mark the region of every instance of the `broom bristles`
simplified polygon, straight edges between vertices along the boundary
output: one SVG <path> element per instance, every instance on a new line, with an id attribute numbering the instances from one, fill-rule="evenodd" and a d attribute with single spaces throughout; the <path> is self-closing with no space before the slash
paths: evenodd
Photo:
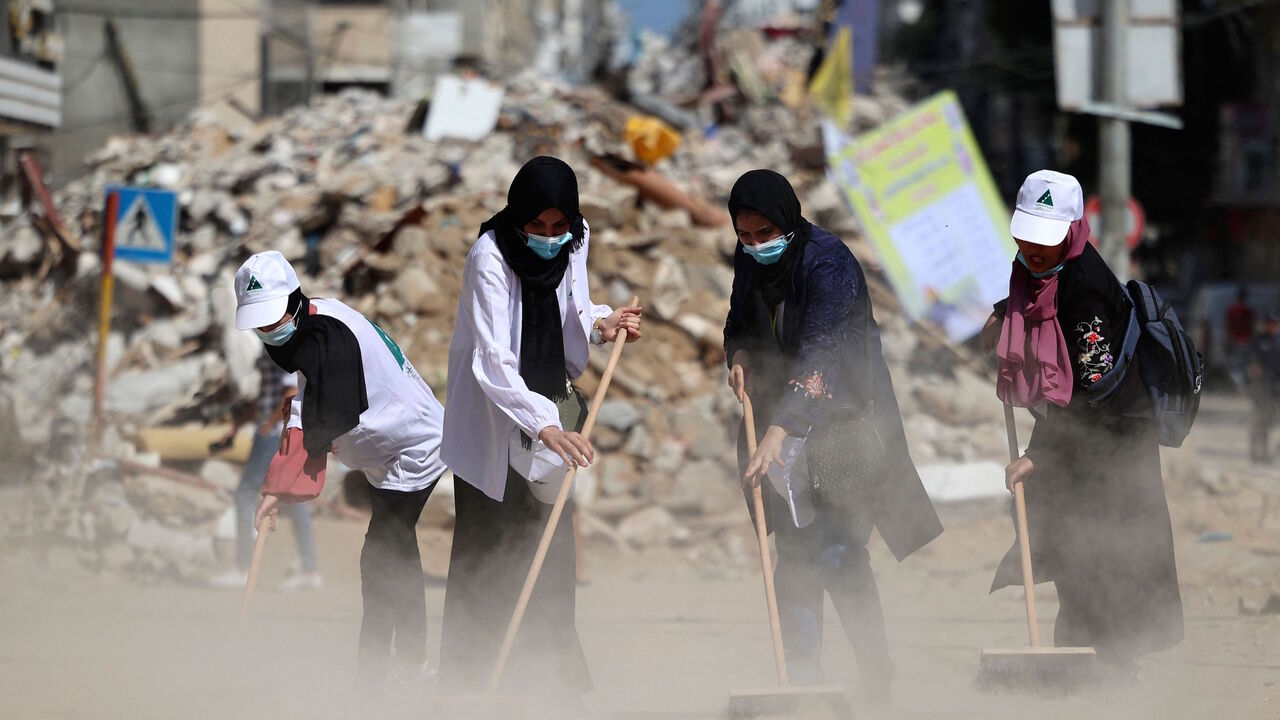
<path id="1" fill-rule="evenodd" d="M 800 717 L 827 720 L 844 720 L 851 717 L 852 711 L 846 693 L 842 688 L 831 686 L 788 686 L 741 692 L 731 694 L 729 705 L 725 713 L 725 718 L 753 718 L 768 716 Z"/>
<path id="2" fill-rule="evenodd" d="M 1044 648 L 990 649 L 982 652 L 979 675 L 976 683 L 979 688 L 990 691 L 1005 690 L 1019 690 L 1055 694 L 1067 692 L 1097 680 L 1096 654 L 1093 648 L 1048 647 Z"/>

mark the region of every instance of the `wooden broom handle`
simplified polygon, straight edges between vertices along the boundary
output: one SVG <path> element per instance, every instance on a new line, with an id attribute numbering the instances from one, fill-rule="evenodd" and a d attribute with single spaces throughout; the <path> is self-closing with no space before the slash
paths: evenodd
<path id="1" fill-rule="evenodd" d="M 1029 540 L 1024 488 L 1024 482 L 1019 482 L 1014 485 L 1014 494 L 1017 531 L 1021 554 L 1021 559 L 1029 638 L 1031 647 L 1040 647 L 1040 641 L 1035 596 L 1031 553 Z M 1011 405 L 1005 404 L 1004 408 L 1006 431 L 1009 447 L 1011 463 L 1019 459 L 1020 455 L 1013 409 Z"/>
<path id="2" fill-rule="evenodd" d="M 496 692 L 532 593 L 565 505 L 571 492 L 577 468 L 574 464 L 569 469 L 556 498 L 529 571 L 512 615 L 490 678 L 489 690 L 491 694 Z M 582 432 L 583 436 L 589 440 L 602 404 L 628 335 L 626 330 L 620 328 L 608 362 L 592 401 Z M 638 297 L 634 296 L 628 306 L 636 306 L 640 303 Z"/>
<path id="3" fill-rule="evenodd" d="M 254 594 L 259 570 L 267 538 L 270 532 L 267 526 L 268 519 L 264 518 L 262 525 L 258 532 L 253 551 L 251 563 L 243 594 L 239 620 L 239 627 L 242 629 L 247 616 L 250 603 Z"/>
<path id="4" fill-rule="evenodd" d="M 767 527 L 761 485 L 765 478 L 761 479 L 752 489 L 752 499 L 754 511 L 756 535 L 758 540 L 765 591 L 770 621 L 774 654 L 779 686 L 789 686 L 789 681 L 781 632 L 770 552 L 767 537 Z M 749 397 L 744 392 L 743 397 L 744 417 L 747 441 L 748 457 L 754 456 L 757 448 L 754 413 Z"/>

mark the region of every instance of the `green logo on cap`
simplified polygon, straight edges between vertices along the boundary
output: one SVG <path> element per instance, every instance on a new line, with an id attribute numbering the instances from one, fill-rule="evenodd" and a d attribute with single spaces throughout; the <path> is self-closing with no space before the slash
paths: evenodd
<path id="1" fill-rule="evenodd" d="M 1036 201 L 1038 205 L 1039 204 L 1044 205 L 1048 207 L 1054 207 L 1053 200 L 1049 190 L 1047 188 L 1044 194 Z"/>
<path id="2" fill-rule="evenodd" d="M 263 290 L 262 286 L 256 278 L 256 277 L 251 275 L 251 276 L 245 290 L 247 292 L 258 290 Z"/>

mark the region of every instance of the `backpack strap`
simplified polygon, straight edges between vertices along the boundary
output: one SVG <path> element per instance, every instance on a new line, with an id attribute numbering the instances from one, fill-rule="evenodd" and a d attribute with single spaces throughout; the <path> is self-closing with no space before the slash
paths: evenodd
<path id="1" fill-rule="evenodd" d="M 1150 285 L 1133 279 L 1128 284 L 1122 285 L 1126 295 L 1137 311 L 1141 322 L 1146 323 L 1160 320 L 1161 308 Z M 1133 301 L 1135 293 L 1137 297 L 1137 302 Z"/>

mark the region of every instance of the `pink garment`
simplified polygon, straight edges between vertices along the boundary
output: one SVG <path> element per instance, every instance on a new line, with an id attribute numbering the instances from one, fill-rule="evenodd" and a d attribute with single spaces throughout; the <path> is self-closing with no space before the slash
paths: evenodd
<path id="1" fill-rule="evenodd" d="M 1011 276 L 1008 304 L 997 349 L 998 366 L 997 395 L 1004 402 L 1015 407 L 1033 407 L 1045 400 L 1065 408 L 1072 398 L 1073 382 L 1069 349 L 1058 319 L 1058 272 L 1038 279 L 1020 262 L 1015 259 Z M 1090 235 L 1087 219 L 1082 218 L 1071 223 L 1065 239 L 1068 248 L 1062 263 L 1073 260 L 1081 255 Z"/>
<path id="2" fill-rule="evenodd" d="M 304 502 L 317 498 L 323 488 L 326 474 L 327 456 L 313 457 L 305 450 L 302 428 L 285 428 L 278 452 L 272 458 L 261 490 L 262 495 L 276 495 L 284 502 L 293 503 Z"/>

